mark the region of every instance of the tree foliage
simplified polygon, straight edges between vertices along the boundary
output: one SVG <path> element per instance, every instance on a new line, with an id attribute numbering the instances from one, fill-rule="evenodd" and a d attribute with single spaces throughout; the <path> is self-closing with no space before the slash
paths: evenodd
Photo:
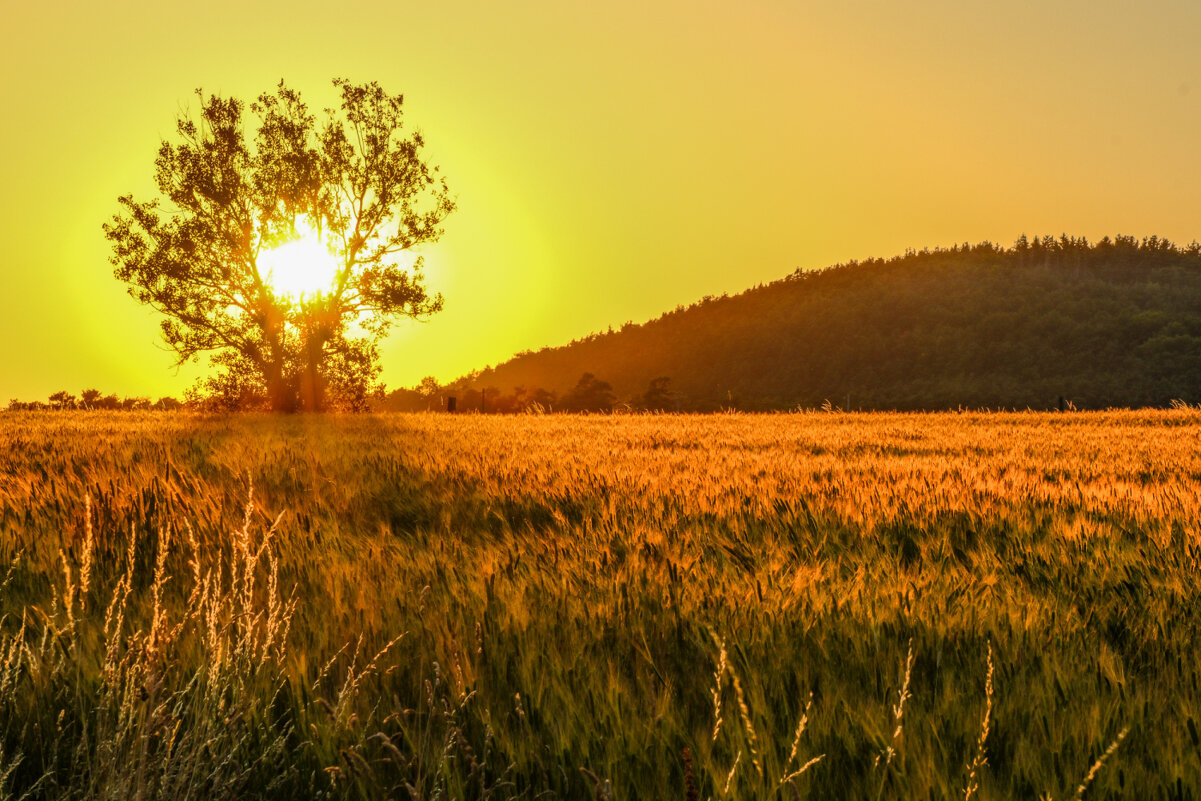
<path id="1" fill-rule="evenodd" d="M 910 252 L 895 258 L 853 262 L 817 271 L 805 271 L 732 297 L 710 297 L 646 323 L 519 356 L 473 375 L 465 386 L 541 386 L 562 396 L 585 370 L 606 377 L 618 397 L 648 407 L 648 385 L 659 376 L 670 376 L 673 394 L 684 411 L 714 411 L 734 405 L 747 410 L 844 407 L 871 409 L 940 409 L 966 407 L 1055 408 L 1060 395 L 1079 408 L 1168 405 L 1174 400 L 1201 403 L 1201 245 L 1177 246 L 1162 238 L 1115 237 L 1095 242 L 1066 237 L 1021 238 L 1008 249 L 989 243 Z"/>
<path id="2" fill-rule="evenodd" d="M 675 408 L 675 396 L 671 388 L 670 377 L 662 376 L 651 380 L 647 390 L 642 397 L 639 404 L 640 408 L 650 411 L 669 411 Z"/>
<path id="3" fill-rule="evenodd" d="M 175 411 L 185 408 L 185 404 L 175 398 L 164 396 L 152 402 L 150 398 L 134 396 L 121 398 L 115 394 L 105 394 L 95 388 L 87 388 L 78 396 L 64 389 L 51 394 L 46 402 L 11 399 L 6 408 L 9 412 L 28 411 L 72 411 L 76 410 L 95 411 L 134 411 L 141 410 L 164 411 Z"/>
<path id="4" fill-rule="evenodd" d="M 574 388 L 564 395 L 561 401 L 562 410 L 572 412 L 595 412 L 611 410 L 616 401 L 610 384 L 597 378 L 591 373 L 586 372 L 581 377 Z"/>
<path id="5" fill-rule="evenodd" d="M 442 296 L 427 294 L 420 257 L 406 267 L 400 255 L 441 236 L 441 223 L 455 206 L 437 169 L 424 161 L 422 135 L 404 131 L 403 96 L 386 93 L 379 85 L 333 81 L 342 102 L 321 119 L 283 82 L 248 106 L 258 125 L 250 133 L 243 101 L 200 93 L 200 119 L 181 116 L 176 124 L 177 142 L 162 141 L 154 166 L 160 198 L 140 202 L 128 194 L 118 199 L 122 210 L 103 228 L 112 245 L 116 277 L 129 284 L 129 294 L 163 314 L 162 333 L 181 364 L 208 354 L 217 372 L 198 387 L 198 393 L 230 406 L 267 405 L 276 410 L 363 407 L 378 378 L 378 345 L 396 319 L 428 315 L 442 308 Z M 311 297 L 291 298 L 271 285 L 262 265 L 264 253 L 292 239 L 306 226 L 316 230 L 339 263 L 331 285 Z"/>

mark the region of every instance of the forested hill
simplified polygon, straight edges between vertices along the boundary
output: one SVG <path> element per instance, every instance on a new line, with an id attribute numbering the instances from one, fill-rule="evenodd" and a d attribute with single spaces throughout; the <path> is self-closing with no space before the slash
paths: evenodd
<path id="1" fill-rule="evenodd" d="M 867 409 L 936 409 L 966 407 L 1052 408 L 1061 396 L 1078 407 L 1165 405 L 1176 399 L 1201 402 L 1201 246 L 1178 247 L 1163 239 L 1107 238 L 1095 244 L 1067 237 L 1024 239 L 1005 249 L 990 243 L 911 253 L 891 259 L 848 263 L 813 272 L 801 272 L 732 297 L 710 298 L 652 321 L 556 347 L 529 352 L 457 382 L 459 387 L 492 388 L 492 395 L 539 387 L 564 397 L 586 371 L 611 385 L 617 400 L 638 402 L 654 378 L 667 377 L 682 410 L 746 409 L 758 410 L 835 405 Z"/>

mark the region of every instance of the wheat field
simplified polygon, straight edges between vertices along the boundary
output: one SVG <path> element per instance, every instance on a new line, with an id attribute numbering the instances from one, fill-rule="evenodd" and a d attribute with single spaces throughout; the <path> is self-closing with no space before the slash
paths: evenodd
<path id="1" fill-rule="evenodd" d="M 1201 535 L 1201 412 L 1182 410 L 1102 413 L 822 414 L 679 416 L 210 416 L 140 413 L 19 413 L 0 415 L 0 798 L 585 798 L 626 799 L 893 798 L 1196 798 L 1201 790 L 1198 683 Z"/>

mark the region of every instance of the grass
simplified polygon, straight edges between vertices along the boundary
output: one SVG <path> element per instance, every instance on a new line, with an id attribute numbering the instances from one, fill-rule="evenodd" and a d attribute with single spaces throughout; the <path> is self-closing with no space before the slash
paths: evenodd
<path id="1" fill-rule="evenodd" d="M 1201 791 L 1198 684 L 1201 413 L 1177 411 L 1047 414 L 502 417 L 408 415 L 282 419 L 86 413 L 0 415 L 0 565 L 8 575 L 0 596 L 0 797 L 61 798 L 1073 798 L 1196 798 Z"/>

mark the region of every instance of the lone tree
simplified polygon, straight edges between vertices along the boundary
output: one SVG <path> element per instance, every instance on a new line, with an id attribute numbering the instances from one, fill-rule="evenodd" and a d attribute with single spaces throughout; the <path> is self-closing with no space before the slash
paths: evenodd
<path id="1" fill-rule="evenodd" d="M 131 296 L 163 313 L 162 332 L 181 364 L 208 355 L 218 372 L 200 383 L 200 393 L 231 404 L 265 404 L 278 411 L 362 408 L 378 380 L 378 344 L 398 317 L 420 318 L 442 309 L 442 297 L 426 293 L 420 256 L 405 266 L 402 253 L 440 238 L 442 221 L 455 208 L 442 177 L 423 159 L 421 134 L 403 132 L 402 95 L 390 95 L 374 82 L 361 85 L 335 79 L 342 103 L 319 120 L 284 82 L 249 105 L 258 127 L 251 138 L 244 123 L 244 102 L 196 91 L 202 104 L 198 121 L 183 114 L 177 121 L 178 142 L 162 141 L 154 167 L 160 198 L 141 203 L 128 194 L 118 199 L 122 209 L 103 229 L 112 245 L 116 278 L 128 283 Z"/>

